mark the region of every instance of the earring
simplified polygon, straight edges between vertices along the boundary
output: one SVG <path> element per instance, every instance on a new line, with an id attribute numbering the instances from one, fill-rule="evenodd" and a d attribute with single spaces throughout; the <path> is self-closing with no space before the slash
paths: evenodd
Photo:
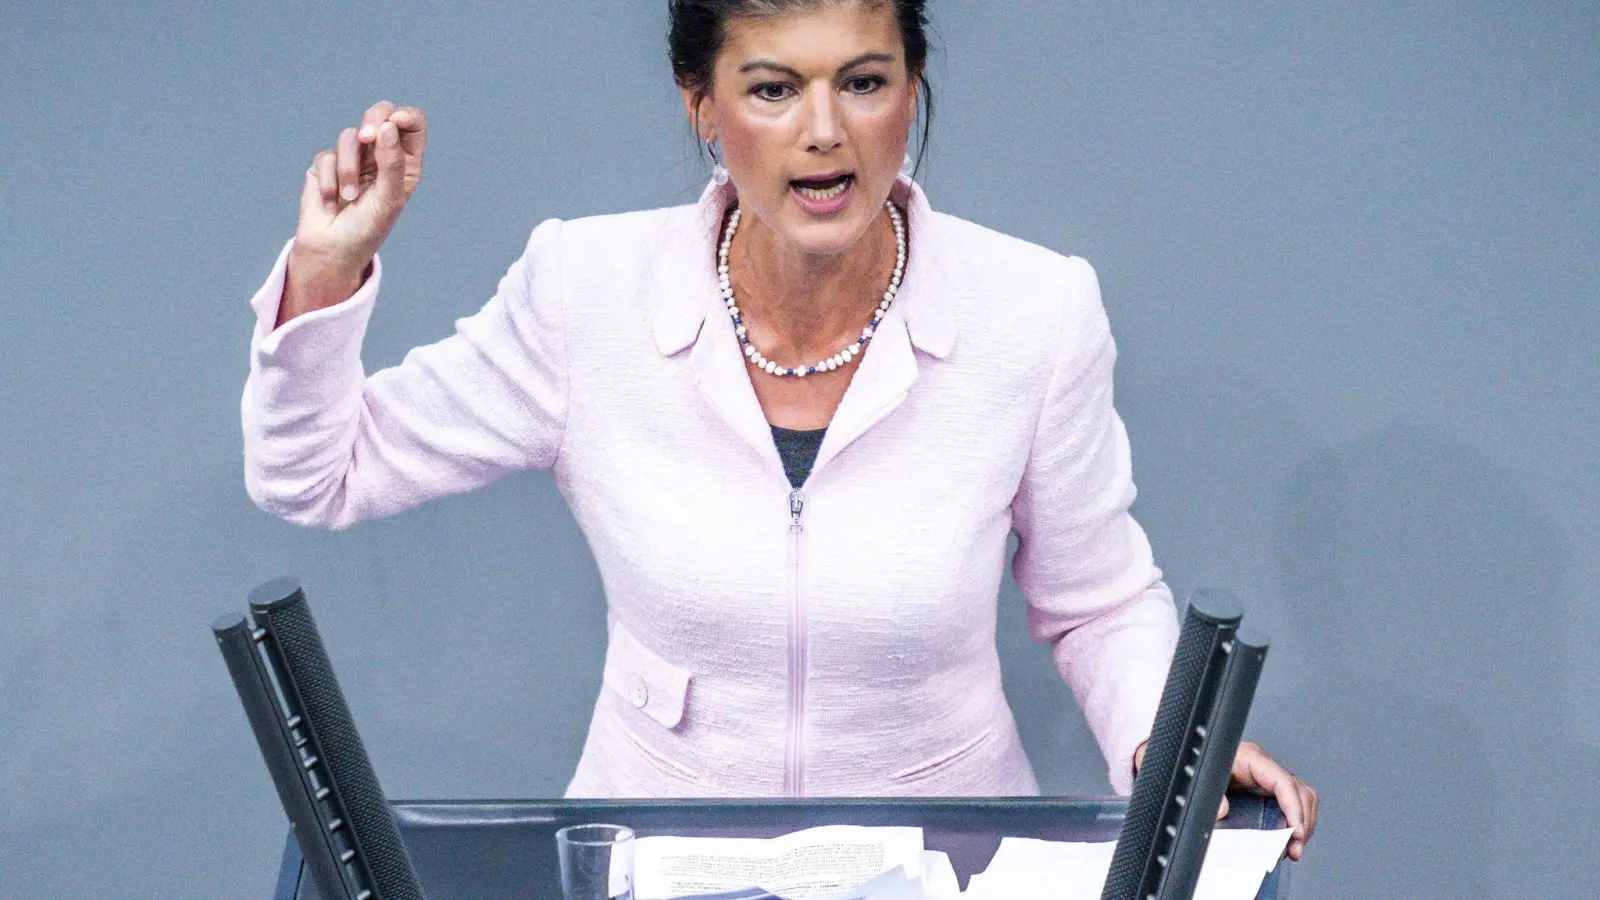
<path id="1" fill-rule="evenodd" d="M 912 156 L 908 152 L 904 158 L 900 170 L 900 174 L 908 179 L 913 177 L 916 169 L 916 163 Z"/>
<path id="2" fill-rule="evenodd" d="M 705 144 L 708 152 L 713 160 L 712 180 L 715 185 L 720 186 L 726 185 L 730 179 L 729 171 L 723 166 L 712 142 L 708 141 Z"/>

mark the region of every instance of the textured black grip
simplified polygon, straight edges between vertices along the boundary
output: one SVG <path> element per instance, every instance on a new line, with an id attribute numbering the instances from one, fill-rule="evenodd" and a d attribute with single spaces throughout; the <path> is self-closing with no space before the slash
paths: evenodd
<path id="1" fill-rule="evenodd" d="M 1147 900 L 1156 896 L 1171 858 L 1172 846 L 1189 811 L 1188 793 L 1193 783 L 1198 755 L 1193 741 L 1196 727 L 1202 735 L 1224 680 L 1227 657 L 1223 647 L 1235 634 L 1243 613 L 1236 602 L 1224 594 L 1202 590 L 1192 595 L 1145 754 L 1135 784 L 1102 895 L 1102 900 Z"/>
<path id="2" fill-rule="evenodd" d="M 313 882 L 341 891 L 331 897 L 349 896 L 342 888 L 346 875 L 339 857 L 343 848 L 324 828 L 321 806 L 301 764 L 301 750 L 296 745 L 295 730 L 283 709 L 270 674 L 258 649 L 258 633 L 241 613 L 229 613 L 218 618 L 212 628 L 281 801 Z"/>
<path id="3" fill-rule="evenodd" d="M 423 900 L 424 895 L 392 814 L 341 691 L 307 603 L 297 581 L 282 579 L 264 585 L 252 593 L 250 607 L 259 628 L 264 632 L 263 649 L 278 669 L 285 705 L 298 715 L 304 741 L 302 767 L 320 783 L 329 818 L 324 824 L 330 833 L 344 832 L 348 837 L 347 879 L 342 892 L 354 900 Z M 325 897 L 329 888 L 319 884 Z"/>
<path id="4" fill-rule="evenodd" d="M 1228 656 L 1223 682 L 1202 742 L 1189 802 L 1189 815 L 1180 826 L 1170 853 L 1171 864 L 1166 873 L 1159 896 L 1164 900 L 1189 899 L 1197 885 L 1205 854 L 1216 823 L 1216 813 L 1231 778 L 1232 767 L 1268 649 L 1268 639 L 1241 627 L 1230 642 L 1224 645 Z"/>

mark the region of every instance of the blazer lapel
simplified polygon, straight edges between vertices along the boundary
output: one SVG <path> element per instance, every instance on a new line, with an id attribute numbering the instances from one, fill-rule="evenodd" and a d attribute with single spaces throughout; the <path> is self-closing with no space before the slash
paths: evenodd
<path id="1" fill-rule="evenodd" d="M 725 211 L 734 198 L 731 185 L 708 185 L 696 206 L 678 209 L 663 231 L 648 289 L 652 295 L 652 329 L 659 352 L 668 357 L 689 349 L 689 362 L 697 383 L 712 408 L 730 429 L 781 472 L 781 465 L 770 430 L 746 369 L 746 361 L 731 327 L 726 327 L 726 313 L 721 303 L 714 263 L 716 247 Z"/>
<path id="2" fill-rule="evenodd" d="M 746 360 L 731 326 L 719 327 L 728 323 L 713 320 L 705 326 L 690 353 L 690 362 L 700 388 L 717 412 L 734 431 L 781 472 L 782 466 L 770 428 L 750 380 Z M 719 305 L 716 311 L 726 318 L 727 314 Z"/>
<path id="3" fill-rule="evenodd" d="M 893 307 L 877 329 L 828 429 L 812 470 L 816 472 L 900 405 L 914 385 L 920 372 L 915 350 L 942 359 L 951 353 L 956 332 L 948 281 L 943 270 L 944 253 L 940 247 L 937 226 L 925 195 L 915 183 L 902 175 L 890 196 L 907 212 L 908 265 Z"/>
<path id="4" fill-rule="evenodd" d="M 917 379 L 918 367 L 901 310 L 893 306 L 869 343 L 830 423 L 812 469 L 814 473 L 825 466 L 845 448 L 900 405 Z"/>

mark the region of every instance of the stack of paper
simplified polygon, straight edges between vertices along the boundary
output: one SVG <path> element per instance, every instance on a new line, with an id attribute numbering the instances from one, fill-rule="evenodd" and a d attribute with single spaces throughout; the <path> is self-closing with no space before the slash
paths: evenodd
<path id="1" fill-rule="evenodd" d="M 1099 900 L 1116 844 L 1059 842 L 1005 837 L 985 872 L 972 875 L 967 891 L 961 892 L 950 861 L 944 853 L 925 851 L 922 829 L 912 827 L 823 826 L 771 839 L 648 837 L 635 841 L 635 900 L 919 900 Z M 1290 831 L 1218 830 L 1212 836 L 1195 893 L 1195 900 L 1252 900 L 1284 851 Z"/>
<path id="2" fill-rule="evenodd" d="M 946 854 L 925 852 L 922 829 L 913 827 L 822 826 L 771 839 L 652 837 L 635 840 L 635 900 L 721 896 L 753 899 L 773 895 L 791 900 L 887 900 L 956 897 L 960 890 Z"/>

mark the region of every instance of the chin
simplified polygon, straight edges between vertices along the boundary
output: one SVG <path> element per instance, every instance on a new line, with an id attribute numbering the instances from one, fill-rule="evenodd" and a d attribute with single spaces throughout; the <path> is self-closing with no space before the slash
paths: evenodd
<path id="1" fill-rule="evenodd" d="M 800 249 L 809 255 L 828 256 L 843 254 L 856 246 L 867 232 L 872 219 L 853 216 L 848 219 L 830 222 L 801 221 L 792 223 L 786 236 Z"/>

